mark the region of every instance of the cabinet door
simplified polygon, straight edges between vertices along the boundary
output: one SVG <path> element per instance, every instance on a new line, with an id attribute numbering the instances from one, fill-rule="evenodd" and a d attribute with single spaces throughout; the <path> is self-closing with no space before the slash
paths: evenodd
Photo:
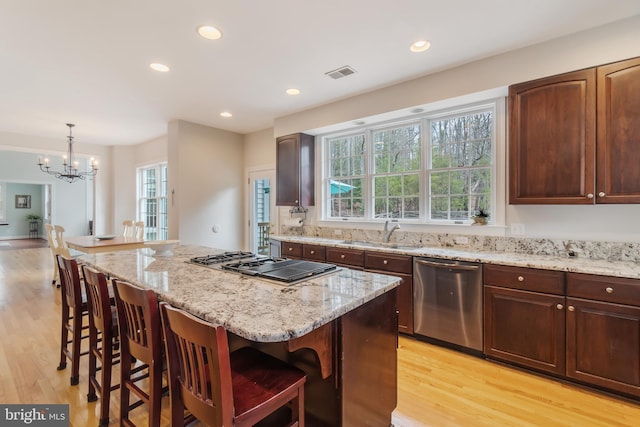
<path id="1" fill-rule="evenodd" d="M 484 320 L 485 333 L 484 349 L 487 356 L 550 373 L 563 375 L 565 371 L 565 322 L 564 297 L 485 285 L 484 303 L 485 302 Z"/>
<path id="2" fill-rule="evenodd" d="M 313 206 L 315 198 L 314 177 L 315 177 L 314 160 L 315 156 L 314 137 L 306 134 L 295 134 L 276 138 L 276 206 Z"/>
<path id="3" fill-rule="evenodd" d="M 303 254 L 302 245 L 301 243 L 285 242 L 281 242 L 281 256 L 284 257 L 294 259 L 301 259 Z"/>
<path id="4" fill-rule="evenodd" d="M 638 165 L 640 157 L 640 57 L 600 67 L 597 71 L 598 96 L 597 101 L 598 108 L 597 125 L 598 130 L 597 147 L 597 203 L 640 203 L 640 169 Z"/>
<path id="5" fill-rule="evenodd" d="M 509 204 L 593 204 L 595 183 L 595 139 L 596 75 L 595 69 L 588 69 L 514 85 L 509 88 Z"/>
<path id="6" fill-rule="evenodd" d="M 567 298 L 567 376 L 585 382 L 640 397 L 640 307 L 594 301 L 575 298 Z"/>

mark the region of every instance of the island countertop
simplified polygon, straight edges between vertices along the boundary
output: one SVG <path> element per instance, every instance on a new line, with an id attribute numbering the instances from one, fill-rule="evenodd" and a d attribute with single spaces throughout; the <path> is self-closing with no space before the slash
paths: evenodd
<path id="1" fill-rule="evenodd" d="M 181 308 L 211 323 L 224 326 L 228 331 L 247 339 L 258 342 L 278 342 L 300 337 L 391 290 L 400 284 L 401 278 L 392 276 L 342 268 L 336 272 L 291 285 L 279 284 L 234 273 L 191 264 L 186 261 L 194 257 L 222 253 L 223 250 L 197 246 L 180 245 L 173 249 L 173 256 L 154 256 L 150 248 L 82 255 L 78 260 L 109 275 L 145 288 L 153 289 L 161 300 Z"/>

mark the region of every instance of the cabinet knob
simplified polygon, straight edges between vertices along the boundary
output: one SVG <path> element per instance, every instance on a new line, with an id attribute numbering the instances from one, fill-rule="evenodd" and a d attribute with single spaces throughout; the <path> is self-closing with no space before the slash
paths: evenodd
<path id="1" fill-rule="evenodd" d="M 295 201 L 296 206 L 297 204 L 298 206 L 298 202 L 299 203 L 297 199 Z"/>
<path id="2" fill-rule="evenodd" d="M 605 193 L 603 192 L 599 192 L 598 195 L 600 197 L 605 197 Z"/>
<path id="3" fill-rule="evenodd" d="M 575 309 L 575 307 L 570 305 L 569 307 L 568 305 L 568 311 L 573 312 Z"/>
<path id="4" fill-rule="evenodd" d="M 594 197 L 595 196 L 591 193 L 589 193 L 588 195 L 587 193 L 587 198 L 589 199 L 593 199 Z"/>
<path id="5" fill-rule="evenodd" d="M 315 254 L 315 250 L 311 250 L 310 253 L 310 254 L 314 255 L 312 254 Z"/>
<path id="6" fill-rule="evenodd" d="M 524 281 L 524 277 L 522 276 L 518 276 L 517 279 L 519 282 L 523 282 Z"/>
<path id="7" fill-rule="evenodd" d="M 607 287 L 605 290 L 606 292 L 610 294 L 614 292 L 612 291 L 614 291 L 612 287 Z"/>
<path id="8" fill-rule="evenodd" d="M 292 251 L 293 249 L 294 248 L 290 247 L 289 246 L 288 251 Z"/>
<path id="9" fill-rule="evenodd" d="M 345 259 L 346 255 L 342 254 L 341 257 L 341 259 Z"/>
<path id="10" fill-rule="evenodd" d="M 556 306 L 556 307 L 558 310 L 562 310 L 564 308 L 563 305 L 558 303 Z"/>
<path id="11" fill-rule="evenodd" d="M 388 261 L 387 260 L 383 260 L 383 264 L 386 265 L 388 264 Z"/>

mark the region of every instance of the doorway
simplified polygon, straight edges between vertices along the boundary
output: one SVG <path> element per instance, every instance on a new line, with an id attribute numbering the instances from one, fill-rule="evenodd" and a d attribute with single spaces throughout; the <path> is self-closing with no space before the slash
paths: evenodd
<path id="1" fill-rule="evenodd" d="M 249 237 L 250 250 L 255 253 L 262 255 L 269 255 L 269 234 L 276 226 L 275 222 L 277 218 L 275 204 L 275 169 L 265 169 L 267 170 L 250 171 L 248 180 L 250 189 L 249 194 L 250 205 L 249 214 Z"/>

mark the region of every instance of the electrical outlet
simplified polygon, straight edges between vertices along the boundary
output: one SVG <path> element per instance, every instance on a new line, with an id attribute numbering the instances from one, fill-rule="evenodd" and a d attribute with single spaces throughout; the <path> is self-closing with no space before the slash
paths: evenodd
<path id="1" fill-rule="evenodd" d="M 457 236 L 459 237 L 455 237 L 455 243 L 458 245 L 468 245 L 469 243 L 469 238 L 465 236 Z"/>
<path id="2" fill-rule="evenodd" d="M 514 223 L 512 224 L 511 225 L 511 234 L 514 235 L 524 235 L 525 233 L 525 225 L 523 224 L 518 223 Z"/>

